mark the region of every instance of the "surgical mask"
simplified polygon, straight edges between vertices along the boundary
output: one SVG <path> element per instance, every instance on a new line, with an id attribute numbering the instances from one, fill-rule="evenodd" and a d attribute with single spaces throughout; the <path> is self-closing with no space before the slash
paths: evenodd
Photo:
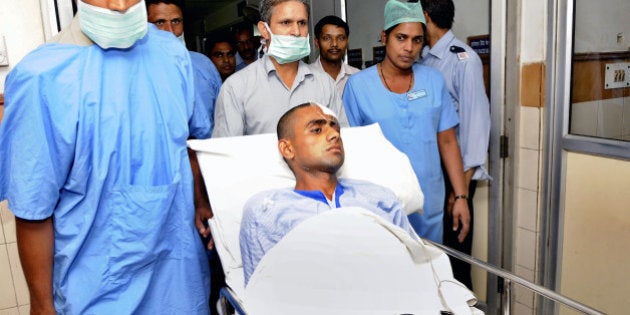
<path id="1" fill-rule="evenodd" d="M 310 51 L 309 36 L 304 37 L 300 36 L 284 35 L 273 35 L 267 23 L 264 24 L 270 35 L 270 44 L 266 53 L 274 58 L 280 64 L 291 63 L 309 55 Z"/>
<path id="2" fill-rule="evenodd" d="M 79 20 L 81 29 L 91 40 L 103 49 L 113 48 L 124 49 L 131 47 L 135 42 L 144 37 L 147 32 L 147 15 L 144 0 L 131 7 L 123 13 L 116 11 L 91 5 L 79 0 L 78 5 Z"/>
<path id="3" fill-rule="evenodd" d="M 181 41 L 184 46 L 186 46 L 185 38 L 184 36 L 184 32 L 182 32 L 182 34 L 176 38 L 179 39 Z"/>

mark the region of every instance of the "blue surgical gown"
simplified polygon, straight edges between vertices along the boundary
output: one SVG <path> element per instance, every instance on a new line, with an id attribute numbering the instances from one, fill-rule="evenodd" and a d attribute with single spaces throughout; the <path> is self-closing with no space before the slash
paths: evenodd
<path id="1" fill-rule="evenodd" d="M 198 118 L 194 106 L 193 72 L 188 51 L 173 37 L 150 26 L 148 35 L 126 50 L 104 50 L 95 45 L 85 46 L 58 44 L 43 45 L 25 57 L 7 77 L 5 92 L 5 114 L 0 127 L 0 200 L 8 199 L 10 208 L 19 219 L 38 220 L 52 216 L 55 231 L 53 289 L 56 311 L 67 314 L 208 314 L 209 276 L 207 259 L 194 224 L 192 176 L 185 144 L 191 130 L 197 130 L 199 137 L 210 133 L 208 122 Z"/>
<path id="2" fill-rule="evenodd" d="M 210 124 L 210 131 L 212 131 L 214 124 L 214 110 L 217 98 L 222 84 L 222 80 L 216 67 L 208 57 L 198 52 L 190 51 L 190 55 L 194 73 L 195 91 L 195 99 L 201 104 L 201 108 L 205 109 L 205 113 L 202 115 L 204 119 L 208 120 Z M 203 138 L 209 138 L 211 135 L 203 135 Z"/>
<path id="3" fill-rule="evenodd" d="M 344 90 L 343 101 L 350 126 L 359 126 L 379 123 L 384 135 L 394 146 L 407 155 L 417 177 L 424 195 L 424 212 L 419 218 L 417 214 L 412 214 L 409 218 L 417 233 L 422 237 L 442 243 L 442 223 L 445 189 L 437 138 L 438 133 L 457 126 L 458 118 L 441 73 L 431 67 L 413 64 L 414 84 L 408 93 L 397 94 L 390 91 L 382 84 L 378 74 L 376 65 L 352 75 L 349 79 Z"/>

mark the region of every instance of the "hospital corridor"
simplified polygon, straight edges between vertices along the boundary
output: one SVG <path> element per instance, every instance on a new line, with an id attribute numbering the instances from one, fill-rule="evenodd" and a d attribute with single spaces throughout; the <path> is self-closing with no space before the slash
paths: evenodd
<path id="1" fill-rule="evenodd" d="M 43 300 L 59 314 L 436 314 L 630 314 L 630 103 L 630 1 L 626 0 L 51 0 L 0 0 L 0 315 L 26 315 L 44 310 L 30 303 Z M 445 236 L 451 232 L 454 243 L 468 241 L 469 254 L 451 248 Z M 456 97 L 452 90 L 477 88 L 479 93 Z M 442 5 L 455 16 L 442 26 Z M 481 99 L 481 115 L 467 107 Z M 48 281 L 41 300 L 31 294 L 42 294 L 40 281 Z M 443 108 L 418 109 L 441 101 Z M 429 219 L 436 210 L 439 229 Z M 286 207 L 276 216 L 268 209 Z"/>

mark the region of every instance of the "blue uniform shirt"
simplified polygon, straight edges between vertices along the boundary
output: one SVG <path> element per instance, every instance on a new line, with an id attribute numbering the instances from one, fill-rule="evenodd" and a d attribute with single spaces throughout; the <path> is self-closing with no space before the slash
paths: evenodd
<path id="1" fill-rule="evenodd" d="M 444 75 L 447 87 L 459 116 L 460 123 L 456 130 L 465 171 L 471 168 L 477 167 L 472 179 L 479 180 L 491 179 L 485 167 L 487 157 L 490 132 L 490 117 L 489 102 L 486 95 L 483 77 L 483 67 L 479 56 L 469 47 L 455 37 L 452 31 L 448 31 L 432 48 L 426 46 L 422 54 L 421 64 L 436 68 Z M 459 47 L 465 51 L 457 53 L 450 51 L 452 46 Z"/>
<path id="2" fill-rule="evenodd" d="M 212 61 L 202 54 L 195 52 L 189 51 L 193 68 L 195 85 L 195 100 L 201 104 L 196 104 L 195 108 L 200 110 L 204 109 L 206 113 L 200 113 L 194 117 L 198 119 L 204 119 L 210 123 L 210 131 L 212 131 L 214 124 L 214 111 L 216 100 L 218 96 L 222 82 L 222 80 L 218 71 Z M 209 133 L 196 136 L 196 138 L 208 138 L 212 135 Z M 194 131 L 191 133 L 195 134 L 198 132 Z"/>
<path id="3" fill-rule="evenodd" d="M 442 237 L 442 219 L 445 190 L 437 139 L 438 133 L 457 126 L 458 119 L 441 74 L 436 70 L 426 66 L 413 64 L 414 84 L 410 92 L 399 94 L 389 91 L 380 80 L 376 65 L 352 75 L 347 82 L 343 96 L 343 101 L 350 126 L 361 126 L 378 123 L 387 139 L 397 148 L 408 156 L 425 197 L 422 217 L 414 227 L 420 236 L 441 243 Z"/>
<path id="4" fill-rule="evenodd" d="M 208 314 L 209 273 L 206 255 L 193 222 L 194 214 L 192 176 L 186 146 L 191 130 L 209 135 L 209 123 L 195 118 L 193 76 L 189 53 L 174 37 L 149 25 L 148 34 L 127 50 L 102 49 L 96 45 L 82 46 L 63 44 L 46 44 L 28 54 L 7 76 L 5 94 L 5 113 L 0 128 L 0 200 L 8 199 L 10 208 L 17 217 L 36 221 L 53 216 L 54 244 L 53 290 L 57 312 L 65 314 Z"/>

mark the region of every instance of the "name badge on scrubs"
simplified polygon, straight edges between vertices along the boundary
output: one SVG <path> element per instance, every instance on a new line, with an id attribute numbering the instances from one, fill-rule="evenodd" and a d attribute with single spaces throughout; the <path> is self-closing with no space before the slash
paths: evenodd
<path id="1" fill-rule="evenodd" d="M 425 90 L 416 90 L 418 91 L 414 91 L 407 93 L 407 97 L 409 101 L 411 101 L 420 98 L 425 97 L 427 94 Z"/>

